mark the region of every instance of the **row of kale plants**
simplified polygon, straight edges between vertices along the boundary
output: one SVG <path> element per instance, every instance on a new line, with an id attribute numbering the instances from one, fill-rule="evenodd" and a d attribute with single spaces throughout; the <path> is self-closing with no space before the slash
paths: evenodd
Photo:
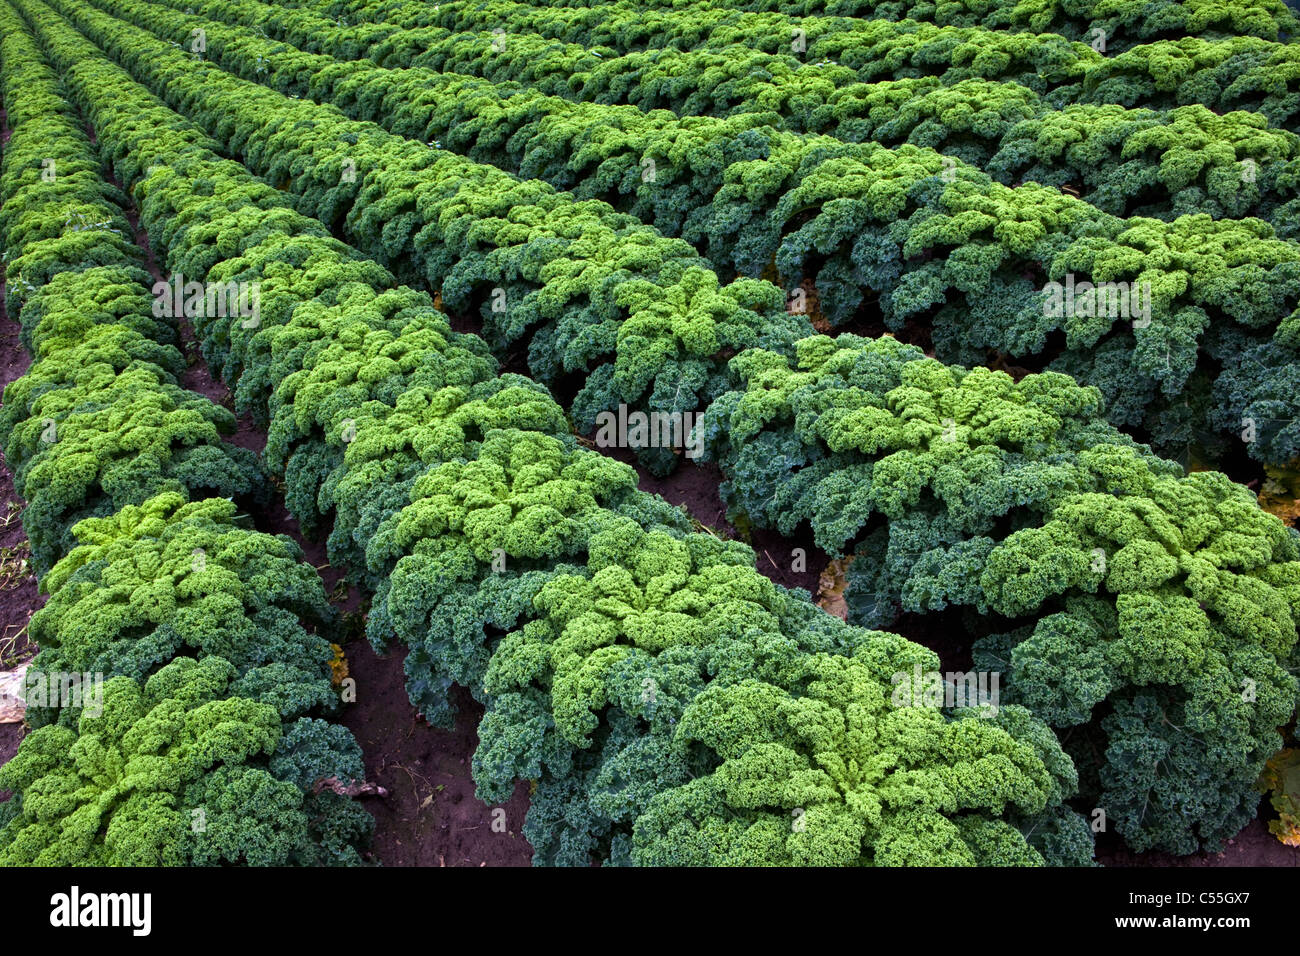
<path id="1" fill-rule="evenodd" d="M 222 440 L 236 423 L 230 411 L 178 386 L 185 365 L 174 321 L 156 315 L 146 266 L 123 211 L 124 197 L 101 177 L 99 157 L 35 43 L 11 8 L 0 4 L 3 99 L 12 136 L 5 144 L 0 179 L 0 232 L 5 250 L 7 308 L 33 358 L 29 372 L 5 389 L 0 434 L 17 490 L 28 502 L 22 517 L 48 603 L 32 617 L 30 635 L 41 650 L 25 676 L 29 732 L 15 757 L 0 770 L 0 788 L 17 792 L 0 807 L 0 865 L 327 864 L 359 862 L 374 821 L 345 791 L 363 775 L 360 750 L 348 731 L 328 719 L 340 705 L 331 677 L 333 613 L 318 575 L 290 539 L 250 531 L 238 510 L 267 496 L 270 485 L 255 456 Z"/>
<path id="2" fill-rule="evenodd" d="M 285 10 L 304 10 L 331 18 L 339 27 L 356 27 L 361 36 L 382 36 L 420 28 L 464 30 L 500 28 L 579 43 L 620 53 L 662 49 L 693 50 L 743 44 L 770 52 L 806 52 L 816 59 L 843 54 L 862 64 L 878 54 L 860 40 L 914 32 L 948 50 L 974 38 L 999 37 L 1020 43 L 997 49 L 1028 51 L 1037 37 L 1051 37 L 1079 63 L 1068 68 L 1083 74 L 1101 59 L 1090 54 L 1126 52 L 1133 46 L 1241 39 L 1270 43 L 1287 40 L 1296 33 L 1295 13 L 1279 0 L 1175 0 L 1100 2 L 1096 0 L 1067 0 L 1079 25 L 1068 27 L 1051 17 L 1026 17 L 1009 12 L 1010 4 L 979 0 L 959 0 L 941 5 L 919 3 L 905 14 L 895 10 L 836 12 L 812 9 L 819 0 L 780 4 L 781 10 L 756 10 L 757 4 L 775 4 L 775 0 L 693 2 L 616 0 L 612 3 L 525 3 L 518 0 L 458 0 L 430 5 L 391 0 L 288 0 Z M 982 6 L 989 15 L 985 23 L 960 11 L 965 4 Z M 1025 0 L 1046 14 L 1059 0 Z M 804 51 L 790 39 L 796 29 L 803 32 Z M 959 51 L 958 62 L 972 58 L 973 50 Z M 840 2 L 872 4 L 873 0 L 836 0 Z"/>
<path id="3" fill-rule="evenodd" d="M 1089 42 L 1100 29 L 1113 49 L 1134 41 L 1149 42 L 1159 38 L 1249 35 L 1275 40 L 1298 32 L 1294 15 L 1281 0 L 1191 0 L 1123 0 L 1101 3 L 1096 0 L 1011 0 L 1005 3 L 988 0 L 953 0 L 941 3 L 928 0 L 717 0 L 692 4 L 691 10 L 708 29 L 736 22 L 735 13 L 783 13 L 787 15 L 917 21 L 952 26 L 980 26 L 1007 32 L 1052 32 Z M 323 0 L 328 8 L 373 17 L 395 10 L 404 14 L 409 5 L 387 0 Z M 656 27 L 674 25 L 682 6 L 677 0 L 641 0 L 639 23 L 649 18 Z M 582 15 L 572 8 L 605 8 L 600 0 L 534 0 L 537 8 L 566 8 L 563 12 L 577 19 Z M 670 29 L 644 30 L 637 39 L 648 44 L 671 42 L 677 39 Z M 624 35 L 631 26 L 602 19 L 591 24 L 604 23 L 606 30 Z M 613 18 L 630 17 L 624 7 Z"/>
<path id="4" fill-rule="evenodd" d="M 693 4 L 657 14 L 643 9 L 636 0 L 620 0 L 587 9 L 560 9 L 505 0 L 458 0 L 430 5 L 390 0 L 302 0 L 277 6 L 265 28 L 293 32 L 283 37 L 300 46 L 313 36 L 341 57 L 431 56 L 439 66 L 443 57 L 492 69 L 531 69 L 556 92 L 613 95 L 621 85 L 649 76 L 661 92 L 707 72 L 706 82 L 748 84 L 769 70 L 776 76 L 797 72 L 796 85 L 806 90 L 811 79 L 821 90 L 861 80 L 935 76 L 951 82 L 972 78 L 1011 80 L 1052 97 L 1059 104 L 1078 102 L 1165 107 L 1198 103 L 1221 112 L 1236 109 L 1258 110 L 1279 126 L 1296 111 L 1294 65 L 1299 54 L 1289 40 L 1293 14 L 1284 11 L 1258 35 L 1225 34 L 1209 25 L 1217 10 L 1243 12 L 1240 0 L 1201 2 L 1198 21 L 1182 32 L 1172 18 L 1188 3 L 1161 3 L 1172 39 L 1153 30 L 1129 49 L 1121 36 L 1110 35 L 1111 46 L 1074 41 L 1047 29 L 1019 33 L 991 27 L 941 25 L 918 19 L 762 15 L 715 8 L 713 17 Z M 464 42 L 473 34 L 489 44 Z"/>
<path id="5" fill-rule="evenodd" d="M 379 123 L 390 131 L 565 192 L 556 202 L 598 199 L 646 224 L 656 245 L 679 238 L 715 269 L 752 278 L 777 274 L 789 297 L 815 280 L 821 314 L 833 325 L 872 318 L 899 335 L 922 325 L 941 360 L 967 366 L 999 361 L 1060 371 L 1102 390 L 1108 420 L 1133 430 L 1165 455 L 1214 461 L 1244 452 L 1261 462 L 1282 466 L 1300 453 L 1300 410 L 1293 399 L 1300 376 L 1300 244 L 1291 239 L 1300 171 L 1300 139 L 1242 111 L 1219 118 L 1200 105 L 1168 113 L 1102 107 L 1111 120 L 1050 110 L 1022 135 L 1055 143 L 1082 126 L 1100 131 L 1056 177 L 1033 166 L 1035 180 L 1073 179 L 1085 166 L 1107 171 L 1098 191 L 1157 182 L 1162 219 L 1101 212 L 1092 193 L 1080 199 L 1035 181 L 1011 188 L 964 161 L 926 146 L 893 147 L 783 129 L 772 112 L 749 112 L 725 118 L 648 113 L 629 105 L 571 102 L 524 86 L 423 69 L 392 69 L 305 52 L 262 36 L 261 28 L 231 26 L 144 0 L 95 0 L 96 4 L 181 46 L 177 51 L 290 95 L 335 104 L 371 132 Z M 591 429 L 598 413 L 620 403 L 674 412 L 703 407 L 727 385 L 718 347 L 747 347 L 796 325 L 809 332 L 808 315 L 784 316 L 754 306 L 738 281 L 728 287 L 760 317 L 719 341 L 695 335 L 693 325 L 645 330 L 635 303 L 631 327 L 609 335 L 612 308 L 551 320 L 500 270 L 505 300 L 466 297 L 458 281 L 443 289 L 444 301 L 460 312 L 478 311 L 495 350 L 527 342 L 532 375 L 551 387 L 576 372 L 587 376 L 573 410 L 580 429 Z M 452 266 L 424 255 L 418 238 L 438 213 L 389 205 L 389 216 L 348 222 L 339 213 L 361 189 L 377 158 L 358 149 L 335 166 L 314 165 L 291 174 L 319 214 L 365 251 L 389 263 L 408 262 L 436 288 Z M 187 106 L 215 114 L 254 94 L 227 83 Z M 220 17 L 264 24 L 272 9 L 251 0 L 217 10 Z M 942 89 L 941 114 L 982 95 L 961 85 Z M 672 458 L 651 451 L 645 461 L 657 470 L 672 467 Z M 607 214 L 601 223 L 615 235 L 623 220 Z M 151 84 L 161 67 L 139 60 Z M 1223 218 L 1248 212 L 1273 218 Z"/>
<path id="6" fill-rule="evenodd" d="M 676 166 L 700 167 L 706 175 L 722 145 L 713 131 L 726 128 L 732 138 L 764 123 L 791 132 L 827 134 L 843 141 L 930 147 L 983 170 L 1007 186 L 1024 180 L 1076 189 L 1080 197 L 1109 213 L 1167 219 L 1191 212 L 1266 218 L 1286 237 L 1294 232 L 1296 135 L 1235 103 L 1232 112 L 1217 113 L 1198 103 L 1166 110 L 1084 102 L 1059 107 L 1047 96 L 996 72 L 954 80 L 933 76 L 836 82 L 825 73 L 744 48 L 679 52 L 680 62 L 654 64 L 663 82 L 654 82 L 641 54 L 594 55 L 582 44 L 536 46 L 538 37 L 444 31 L 438 40 L 414 30 L 344 44 L 329 19 L 252 0 L 229 3 L 161 0 L 187 16 L 159 18 L 158 4 L 150 4 L 147 25 L 193 47 L 195 29 L 203 29 L 203 51 L 245 78 L 261 78 L 281 91 L 324 96 L 364 112 L 356 118 L 395 121 L 412 134 L 448 141 L 445 119 L 433 125 L 397 93 L 416 82 L 441 94 L 436 111 L 457 113 L 459 136 L 475 135 L 475 123 L 508 122 L 497 146 L 528 167 L 563 176 L 564 157 L 603 160 L 613 146 L 605 137 L 640 135 L 640 157 L 668 163 L 668 153 L 647 135 L 675 117 L 648 116 L 642 111 L 664 109 L 680 115 L 736 119 L 732 124 L 692 123 L 689 142 L 676 148 Z M 345 60 L 366 59 L 389 69 L 317 73 L 327 62 L 303 56 L 303 50 Z M 205 17 L 249 27 L 251 34 L 212 29 Z M 578 79 L 597 65 L 605 79 L 600 90 Z M 137 6 L 105 3 L 107 10 L 136 17 Z M 232 44 L 253 59 L 231 59 L 224 51 Z M 682 172 L 670 164 L 659 190 Z M 761 62 L 737 67 L 746 50 Z M 601 108 L 620 103 L 641 107 L 638 111 Z M 1272 101 L 1280 106 L 1286 94 L 1280 88 Z M 561 136 L 584 138 L 571 147 Z M 256 41 L 283 40 L 285 47 Z M 622 176 L 605 177 L 621 187 Z"/>

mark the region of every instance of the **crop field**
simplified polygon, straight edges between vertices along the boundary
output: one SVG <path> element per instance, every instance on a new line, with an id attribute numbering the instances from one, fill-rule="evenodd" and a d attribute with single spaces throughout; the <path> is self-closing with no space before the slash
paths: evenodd
<path id="1" fill-rule="evenodd" d="M 1178 868 L 1300 865 L 1300 18 L 1280 0 L 286 0 L 0 0 L 0 382 L 0 867 L 925 867 Z"/>

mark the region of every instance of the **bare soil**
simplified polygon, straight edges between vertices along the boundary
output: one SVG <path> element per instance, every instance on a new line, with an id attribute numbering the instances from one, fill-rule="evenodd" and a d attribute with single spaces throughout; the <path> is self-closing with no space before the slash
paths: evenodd
<path id="1" fill-rule="evenodd" d="M 1300 867 L 1300 848 L 1285 846 L 1268 831 L 1265 819 L 1273 814 L 1270 807 L 1263 805 L 1260 816 L 1253 820 L 1234 838 L 1228 841 L 1222 853 L 1204 853 L 1181 857 L 1159 852 L 1134 853 L 1123 847 L 1115 837 L 1098 839 L 1096 860 L 1106 866 L 1129 867 L 1246 867 L 1255 866 Z"/>
<path id="2" fill-rule="evenodd" d="M 401 647 L 379 658 L 365 641 L 353 641 L 347 648 L 349 667 L 357 682 L 357 702 L 348 706 L 342 719 L 361 743 L 368 780 L 386 788 L 388 796 L 364 803 L 377 820 L 373 852 L 387 866 L 529 866 L 533 849 L 520 833 L 528 807 L 529 784 L 520 781 L 511 799 L 499 808 L 488 806 L 475 798 L 469 763 L 478 744 L 477 727 L 483 708 L 462 688 L 456 688 L 454 697 L 458 710 L 455 730 L 433 729 L 416 714 L 407 697 L 403 667 L 406 650 Z"/>

